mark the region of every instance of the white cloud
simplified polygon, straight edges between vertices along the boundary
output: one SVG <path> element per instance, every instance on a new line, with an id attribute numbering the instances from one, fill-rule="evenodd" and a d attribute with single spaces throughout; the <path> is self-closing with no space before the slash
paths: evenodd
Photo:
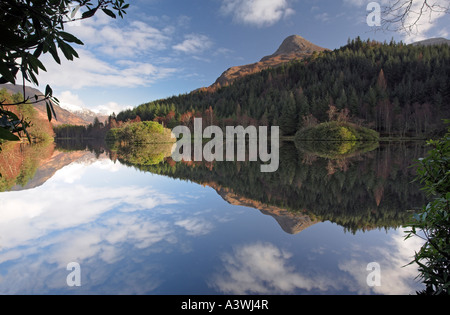
<path id="1" fill-rule="evenodd" d="M 198 54 L 203 52 L 208 49 L 212 46 L 212 41 L 207 36 L 199 34 L 190 34 L 185 36 L 185 40 L 181 43 L 174 46 L 173 45 L 173 50 L 189 54 Z"/>
<path id="2" fill-rule="evenodd" d="M 75 27 L 68 27 L 68 31 L 78 37 L 89 47 L 103 54 L 118 58 L 125 57 L 132 57 L 138 55 L 146 54 L 149 52 L 165 50 L 171 40 L 169 28 L 164 28 L 160 30 L 141 21 L 133 21 L 126 25 L 120 25 L 114 20 L 105 18 L 104 15 L 99 15 L 87 20 Z"/>
<path id="3" fill-rule="evenodd" d="M 143 22 L 133 21 L 128 28 L 122 29 L 115 26 L 107 26 L 103 28 L 98 32 L 98 36 L 102 39 L 101 43 L 100 50 L 109 55 L 114 56 L 134 56 L 146 53 L 150 50 L 155 51 L 160 51 L 167 48 L 167 44 L 170 40 L 170 38 L 164 35 L 162 32 L 155 28 L 149 26 Z"/>
<path id="4" fill-rule="evenodd" d="M 221 8 L 221 12 L 227 15 L 232 15 L 235 22 L 252 25 L 259 27 L 271 26 L 279 21 L 283 18 L 293 15 L 295 12 L 290 6 L 287 0 L 223 0 Z"/>
<path id="5" fill-rule="evenodd" d="M 39 74 L 39 81 L 60 89 L 69 90 L 80 89 L 86 87 L 125 87 L 148 86 L 157 81 L 166 78 L 176 71 L 177 69 L 159 65 L 158 53 L 171 48 L 171 33 L 173 29 L 168 26 L 158 29 L 144 22 L 136 20 L 128 22 L 112 19 L 103 14 L 99 14 L 92 18 L 85 20 L 81 23 L 69 23 L 66 27 L 66 31 L 78 37 L 86 45 L 82 46 L 74 44 L 74 48 L 78 53 L 80 58 L 76 58 L 73 62 L 66 60 L 61 54 L 61 65 L 56 63 L 49 54 L 43 56 L 42 60 L 48 71 Z"/>
<path id="6" fill-rule="evenodd" d="M 222 47 L 220 48 L 218 48 L 213 54 L 213 56 L 217 56 L 221 55 L 226 56 L 231 54 L 235 52 L 234 51 L 230 49 Z"/>
<path id="7" fill-rule="evenodd" d="M 315 15 L 315 17 L 318 21 L 319 20 L 323 22 L 326 22 L 330 20 L 330 17 L 328 13 L 324 12 L 325 13 L 322 13 Z"/>
<path id="8" fill-rule="evenodd" d="M 110 114 L 115 113 L 117 114 L 124 110 L 129 109 L 131 109 L 135 106 L 129 105 L 123 105 L 116 102 L 109 102 L 104 104 L 96 106 L 92 109 L 94 112 L 99 113 L 103 115 L 112 115 Z"/>
<path id="9" fill-rule="evenodd" d="M 344 3 L 350 5 L 361 7 L 364 5 L 366 5 L 374 0 L 343 0 Z"/>
<path id="10" fill-rule="evenodd" d="M 116 102 L 112 101 L 108 102 L 88 108 L 82 99 L 76 94 L 70 91 L 63 91 L 56 96 L 60 102 L 60 106 L 63 108 L 73 112 L 82 111 L 88 109 L 93 112 L 97 114 L 104 115 L 110 115 L 113 113 L 118 113 L 124 110 L 133 108 L 133 106 L 129 104 L 120 104 Z"/>
<path id="11" fill-rule="evenodd" d="M 63 91 L 57 97 L 60 102 L 61 107 L 62 107 L 71 111 L 77 111 L 81 110 L 86 107 L 86 106 L 82 100 L 80 99 L 78 95 L 74 94 L 70 91 Z"/>
<path id="12" fill-rule="evenodd" d="M 161 67 L 148 63 L 140 62 L 126 61 L 108 62 L 101 60 L 88 50 L 80 49 L 78 51 L 80 58 L 70 61 L 62 59 L 60 65 L 53 61 L 50 56 L 46 55 L 43 60 L 48 72 L 42 72 L 39 76 L 39 80 L 54 87 L 65 89 L 80 89 L 86 87 L 130 87 L 147 86 L 176 72 L 176 68 Z"/>

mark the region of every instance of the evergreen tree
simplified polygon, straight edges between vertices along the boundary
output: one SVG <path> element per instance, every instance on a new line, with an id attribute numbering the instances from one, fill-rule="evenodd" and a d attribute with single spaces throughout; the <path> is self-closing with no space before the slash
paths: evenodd
<path id="1" fill-rule="evenodd" d="M 283 105 L 279 122 L 280 128 L 284 135 L 288 136 L 293 135 L 297 132 L 299 123 L 298 116 L 297 108 L 296 106 L 294 97 L 292 91 L 283 98 Z"/>

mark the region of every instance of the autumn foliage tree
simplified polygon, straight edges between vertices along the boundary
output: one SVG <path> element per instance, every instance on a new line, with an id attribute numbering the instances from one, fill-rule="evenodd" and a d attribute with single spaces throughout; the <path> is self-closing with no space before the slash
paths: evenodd
<path id="1" fill-rule="evenodd" d="M 0 84 L 5 83 L 17 84 L 19 74 L 22 79 L 20 83 L 25 87 L 26 82 L 39 86 L 38 77 L 39 71 L 47 71 L 41 60 L 45 54 L 50 54 L 57 63 L 61 63 L 61 53 L 68 61 L 80 57 L 72 45 L 83 45 L 82 41 L 73 35 L 65 31 L 64 25 L 73 21 L 77 12 L 83 12 L 78 20 L 88 19 L 95 15 L 98 11 L 102 11 L 112 18 L 116 18 L 116 13 L 122 18 L 129 5 L 122 0 L 97 0 L 96 2 L 87 0 L 1 0 L 0 8 Z M 54 97 L 51 87 L 47 85 L 44 97 L 25 95 L 25 89 L 23 94 L 24 98 L 22 102 L 11 104 L 6 103 L 5 100 L 0 100 L 0 139 L 7 140 L 18 140 L 17 133 L 25 132 L 30 123 L 18 117 L 3 107 L 43 101 L 47 102 L 47 117 L 50 121 L 56 116 L 52 106 L 59 101 Z"/>

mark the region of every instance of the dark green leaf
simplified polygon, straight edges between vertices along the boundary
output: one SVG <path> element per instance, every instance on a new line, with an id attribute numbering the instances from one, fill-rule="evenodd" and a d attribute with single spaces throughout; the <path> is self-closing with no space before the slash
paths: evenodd
<path id="1" fill-rule="evenodd" d="M 29 142 L 31 143 L 31 138 L 27 130 L 24 128 L 24 131 L 26 135 Z"/>
<path id="2" fill-rule="evenodd" d="M 31 79 L 31 80 L 35 85 L 39 85 L 38 79 L 37 78 L 33 72 L 31 71 L 29 71 L 28 74 Z"/>
<path id="3" fill-rule="evenodd" d="M 11 32 L 2 32 L 2 43 L 3 43 L 8 47 L 18 47 L 23 45 L 27 42 L 25 40 L 15 34 Z"/>
<path id="4" fill-rule="evenodd" d="M 57 120 L 56 111 L 55 113 L 54 107 L 52 102 L 50 100 L 49 105 L 51 110 L 54 118 Z"/>
<path id="5" fill-rule="evenodd" d="M 103 12 L 109 16 L 115 19 L 116 17 L 116 16 L 111 10 L 107 9 L 102 9 Z"/>
<path id="6" fill-rule="evenodd" d="M 10 111 L 6 111 L 2 112 L 5 113 L 8 117 L 8 119 L 13 120 L 20 120 L 17 115 Z"/>
<path id="7" fill-rule="evenodd" d="M 47 84 L 45 91 L 45 96 L 47 97 L 52 96 L 53 92 L 50 86 L 48 85 Z"/>
<path id="8" fill-rule="evenodd" d="M 5 129 L 0 127 L 0 139 L 1 139 L 9 141 L 19 141 L 20 139 L 20 138 L 9 131 Z"/>
<path id="9" fill-rule="evenodd" d="M 48 119 L 51 123 L 52 120 L 52 112 L 50 107 L 49 102 L 46 102 L 46 107 Z"/>
<path id="10" fill-rule="evenodd" d="M 58 33 L 64 41 L 78 44 L 79 45 L 84 45 L 84 43 L 76 37 L 73 35 L 69 33 L 65 32 L 60 32 Z"/>
<path id="11" fill-rule="evenodd" d="M 5 64 L 1 63 L 0 64 L 0 75 L 8 82 L 15 84 L 15 78 L 8 67 Z"/>
<path id="12" fill-rule="evenodd" d="M 43 50 L 43 46 L 44 46 L 41 42 L 37 47 L 33 54 L 36 58 L 40 58 L 39 57 L 41 54 Z"/>
<path id="13" fill-rule="evenodd" d="M 49 51 L 53 57 L 55 61 L 59 64 L 61 64 L 61 61 L 58 55 L 55 43 L 53 41 L 49 41 L 48 44 Z"/>
<path id="14" fill-rule="evenodd" d="M 74 57 L 78 58 L 79 56 L 77 52 L 69 45 L 63 41 L 62 40 L 58 40 L 58 45 L 61 50 L 63 53 L 67 60 L 71 60 L 71 62 L 74 58 Z"/>
<path id="15" fill-rule="evenodd" d="M 97 8 L 93 8 L 95 9 L 92 9 L 83 13 L 82 15 L 82 19 L 90 18 L 90 17 L 94 16 L 97 10 Z"/>

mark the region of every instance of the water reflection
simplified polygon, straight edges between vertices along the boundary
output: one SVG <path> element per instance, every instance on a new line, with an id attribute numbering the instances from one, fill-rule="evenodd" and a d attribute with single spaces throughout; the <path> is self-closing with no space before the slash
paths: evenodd
<path id="1" fill-rule="evenodd" d="M 381 246 L 373 246 L 365 247 L 355 243 L 347 247 L 343 246 L 332 249 L 320 248 L 299 253 L 298 249 L 288 250 L 269 242 L 265 243 L 258 242 L 249 244 L 235 246 L 231 251 L 221 255 L 221 265 L 209 281 L 210 286 L 222 293 L 235 295 L 260 294 L 266 295 L 291 294 L 371 294 L 402 295 L 415 293 L 412 289 L 418 284 L 413 281 L 418 271 L 412 266 L 401 268 L 409 263 L 415 249 L 422 245 L 417 240 L 404 242 L 402 231 L 397 231 L 389 241 Z M 383 267 L 381 280 L 383 285 L 372 287 L 367 285 L 368 270 L 367 266 L 372 259 Z M 299 259 L 302 255 L 307 256 L 302 260 L 299 264 Z M 322 268 L 324 264 L 329 265 L 327 269 Z M 338 255 L 329 252 L 339 251 Z"/>
<path id="2" fill-rule="evenodd" d="M 423 240 L 415 239 L 404 240 L 404 229 L 400 229 L 392 232 L 392 237 L 386 241 L 386 243 L 378 246 L 364 247 L 354 244 L 351 255 L 339 263 L 339 269 L 347 273 L 353 279 L 348 283 L 352 283 L 351 291 L 360 294 L 372 294 L 370 293 L 389 295 L 398 295 L 415 294 L 410 287 L 419 284 L 413 280 L 417 277 L 417 268 L 414 266 L 407 266 L 411 261 L 416 249 L 423 245 Z M 382 266 L 381 286 L 376 286 L 371 288 L 367 286 L 367 260 L 369 257 Z"/>
<path id="3" fill-rule="evenodd" d="M 393 228 L 400 227 L 410 218 L 412 210 L 420 208 L 426 201 L 417 184 L 411 183 L 415 172 L 411 166 L 414 160 L 424 156 L 425 152 L 423 144 L 415 143 L 408 145 L 401 143 L 381 145 L 377 144 L 367 151 L 367 145 L 362 153 L 352 152 L 351 156 L 328 158 L 322 157 L 323 151 L 317 154 L 310 150 L 306 151 L 298 150 L 290 143 L 285 143 L 280 149 L 280 167 L 277 173 L 261 173 L 257 163 L 248 162 L 224 163 L 194 162 L 175 163 L 169 157 L 162 163 L 155 165 L 143 165 L 118 158 L 123 163 L 143 171 L 195 182 L 213 188 L 226 200 L 231 204 L 256 208 L 267 214 L 272 215 L 286 232 L 295 234 L 318 222 L 329 221 L 335 222 L 354 233 L 359 230 L 369 230 L 377 228 Z"/>
<path id="4" fill-rule="evenodd" d="M 214 226 L 211 222 L 203 218 L 187 218 L 185 219 L 174 222 L 176 223 L 174 224 L 185 229 L 187 234 L 187 235 L 198 236 L 205 235 L 210 233 Z"/>
<path id="5" fill-rule="evenodd" d="M 221 258 L 223 265 L 223 269 L 220 274 L 215 275 L 211 281 L 212 285 L 222 292 L 226 294 L 242 295 L 247 294 L 262 294 L 266 295 L 281 294 L 289 294 L 300 289 L 310 291 L 317 288 L 321 291 L 327 291 L 329 287 L 334 281 L 330 282 L 328 278 L 323 275 L 309 276 L 305 276 L 299 272 L 291 261 L 293 254 L 287 251 L 281 249 L 270 243 L 254 243 L 256 244 L 243 245 L 235 247 L 231 253 L 224 254 Z"/>
<path id="6" fill-rule="evenodd" d="M 289 146 L 282 148 L 280 172 L 276 174 L 260 174 L 258 163 L 175 163 L 166 157 L 160 164 L 135 162 L 148 160 L 132 155 L 133 159 L 102 147 L 80 151 L 51 146 L 33 169 L 34 177 L 25 182 L 9 184 L 8 192 L 0 193 L 0 294 L 78 294 L 82 293 L 109 294 L 405 294 L 414 293 L 420 285 L 414 281 L 417 271 L 414 267 L 402 268 L 420 245 L 414 239 L 404 243 L 401 226 L 408 214 L 407 210 L 422 204 L 421 194 L 408 186 L 413 172 L 409 167 L 411 159 L 424 153 L 420 146 L 404 147 L 380 147 L 364 155 L 332 160 L 332 173 L 329 160 L 310 153 L 300 153 Z M 367 287 L 367 264 L 375 260 L 383 266 L 382 287 Z M 82 267 L 82 287 L 72 289 L 66 285 L 67 265 L 77 261 Z"/>
<path id="7" fill-rule="evenodd" d="M 144 166 L 153 165 L 157 165 L 164 162 L 165 159 L 171 157 L 175 145 L 170 143 L 164 144 L 147 144 L 124 146 L 117 147 L 111 148 L 111 157 L 114 159 L 118 159 L 132 165 L 140 165 Z"/>
<path id="8" fill-rule="evenodd" d="M 161 242 L 173 242 L 175 238 L 173 230 L 165 220 L 147 213 L 153 210 L 178 204 L 177 198 L 149 187 L 122 185 L 115 187 L 106 187 L 86 185 L 85 179 L 89 171 L 93 175 L 105 174 L 104 170 L 112 163 L 105 160 L 91 165 L 85 174 L 77 174 L 76 179 L 69 176 L 79 170 L 80 163 L 69 166 L 59 172 L 41 188 L 19 192 L 6 193 L 0 196 L 2 207 L 0 215 L 1 246 L 0 263 L 7 264 L 13 262 L 6 275 L 2 275 L 1 288 L 2 293 L 13 293 L 17 285 L 17 275 L 22 274 L 34 277 L 36 282 L 51 290 L 66 288 L 65 277 L 61 277 L 68 262 L 78 262 L 83 266 L 103 266 L 93 270 L 83 269 L 84 283 L 90 283 L 90 287 L 96 287 L 94 279 L 99 277 L 98 270 L 108 270 L 110 266 L 122 260 L 135 250 L 148 249 Z M 40 293 L 28 285 L 20 288 L 26 293 Z M 53 277 L 59 278 L 59 283 L 54 283 Z M 60 277 L 53 274 L 58 269 Z"/>

